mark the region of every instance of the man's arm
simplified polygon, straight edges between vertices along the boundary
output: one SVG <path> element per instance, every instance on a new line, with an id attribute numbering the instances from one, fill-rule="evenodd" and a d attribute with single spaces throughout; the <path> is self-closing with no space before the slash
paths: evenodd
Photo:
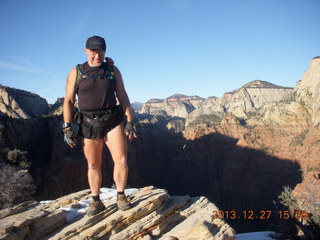
<path id="1" fill-rule="evenodd" d="M 66 85 L 66 90 L 65 97 L 63 105 L 63 115 L 64 123 L 69 123 L 69 125 L 72 121 L 73 115 L 73 109 L 75 102 L 75 92 L 76 76 L 77 72 L 76 68 L 73 68 L 70 72 L 67 78 Z M 76 144 L 76 142 L 72 140 L 74 138 L 74 134 L 72 129 L 70 125 L 70 127 L 66 127 L 64 130 L 65 136 L 65 140 L 67 135 L 69 139 L 70 137 L 70 142 L 66 142 L 70 145 L 68 146 L 74 147 Z M 71 136 L 68 136 L 68 132 L 69 134 Z M 69 132 L 66 130 L 70 130 Z"/>
<path id="2" fill-rule="evenodd" d="M 63 116 L 64 122 L 66 122 L 71 123 L 73 115 L 73 109 L 75 102 L 75 90 L 76 72 L 76 68 L 73 68 L 70 72 L 67 78 L 66 85 L 66 90 L 65 97 L 63 105 Z"/>
<path id="3" fill-rule="evenodd" d="M 126 133 L 126 134 L 129 138 L 129 141 L 131 141 L 138 136 L 137 135 L 136 129 L 133 122 L 133 115 L 130 102 L 124 86 L 121 74 L 118 68 L 114 66 L 114 69 L 117 83 L 116 84 L 116 91 L 117 97 L 122 107 L 127 118 L 127 125 L 125 129 Z"/>
<path id="4" fill-rule="evenodd" d="M 116 87 L 116 91 L 117 97 L 122 107 L 127 118 L 127 121 L 132 122 L 133 120 L 133 116 L 130 103 L 129 98 L 124 87 L 124 85 L 121 74 L 119 70 L 115 65 L 114 68 L 114 69 L 116 77 L 116 82 L 117 80 Z"/>

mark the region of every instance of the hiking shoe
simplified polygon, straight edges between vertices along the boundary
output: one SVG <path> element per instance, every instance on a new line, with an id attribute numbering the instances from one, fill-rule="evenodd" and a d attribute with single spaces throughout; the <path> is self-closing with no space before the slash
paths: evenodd
<path id="1" fill-rule="evenodd" d="M 91 216 L 96 214 L 106 209 L 105 208 L 105 207 L 103 203 L 101 202 L 103 201 L 96 201 L 92 200 L 90 203 L 90 205 L 89 209 L 87 213 L 87 216 Z"/>
<path id="2" fill-rule="evenodd" d="M 128 201 L 127 197 L 123 194 L 118 194 L 117 197 L 117 205 L 119 210 L 124 211 L 131 208 L 132 206 L 130 202 Z"/>

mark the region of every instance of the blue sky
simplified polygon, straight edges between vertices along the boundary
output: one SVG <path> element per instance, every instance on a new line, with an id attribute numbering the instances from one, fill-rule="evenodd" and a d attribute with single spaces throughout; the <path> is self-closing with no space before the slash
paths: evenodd
<path id="1" fill-rule="evenodd" d="M 313 57 L 320 55 L 320 0 L 103 0 L 79 1 L 9 0 L 0 0 L 0 84 L 33 92 L 53 103 L 59 96 L 63 98 L 66 78 L 71 68 L 78 64 L 86 61 L 86 56 L 83 51 L 86 39 L 93 35 L 104 36 L 107 42 L 107 55 L 113 58 L 122 73 L 126 88 L 131 101 L 145 102 L 152 98 L 165 98 L 177 93 L 200 96 L 206 98 L 210 96 L 221 97 L 224 93 L 238 88 L 250 81 L 259 79 L 283 86 L 294 87 L 303 75 Z"/>

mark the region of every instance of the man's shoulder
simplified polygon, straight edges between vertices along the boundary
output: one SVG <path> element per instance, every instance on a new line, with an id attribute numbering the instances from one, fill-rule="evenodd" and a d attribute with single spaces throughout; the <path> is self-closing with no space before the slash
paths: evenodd
<path id="1" fill-rule="evenodd" d="M 85 65 L 87 62 L 88 61 L 82 63 L 78 63 L 74 68 L 78 70 L 80 67 L 81 71 Z"/>
<path id="2" fill-rule="evenodd" d="M 105 58 L 107 64 L 112 65 L 114 65 L 114 60 L 112 58 L 108 57 Z"/>

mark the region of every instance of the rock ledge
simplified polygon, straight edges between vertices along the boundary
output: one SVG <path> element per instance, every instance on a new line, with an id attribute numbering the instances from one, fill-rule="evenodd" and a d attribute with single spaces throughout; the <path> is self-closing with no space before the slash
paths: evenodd
<path id="1" fill-rule="evenodd" d="M 44 202 L 38 205 L 34 202 L 24 203 L 13 208 L 0 211 L 0 239 L 48 239 L 52 240 L 65 239 L 115 239 L 119 240 L 136 239 L 146 240 L 167 239 L 194 240 L 198 239 L 209 240 L 235 240 L 235 231 L 221 219 L 212 219 L 212 212 L 220 210 L 205 197 L 173 196 L 169 196 L 166 190 L 156 188 L 152 186 L 148 186 L 135 191 L 130 197 L 133 208 L 123 212 L 116 209 L 116 201 L 114 196 L 104 201 L 106 210 L 94 216 L 89 217 L 85 215 L 87 208 L 83 203 L 90 200 L 90 190 L 85 190 L 62 197 L 52 201 Z M 71 209 L 77 209 L 77 214 L 70 217 Z"/>

